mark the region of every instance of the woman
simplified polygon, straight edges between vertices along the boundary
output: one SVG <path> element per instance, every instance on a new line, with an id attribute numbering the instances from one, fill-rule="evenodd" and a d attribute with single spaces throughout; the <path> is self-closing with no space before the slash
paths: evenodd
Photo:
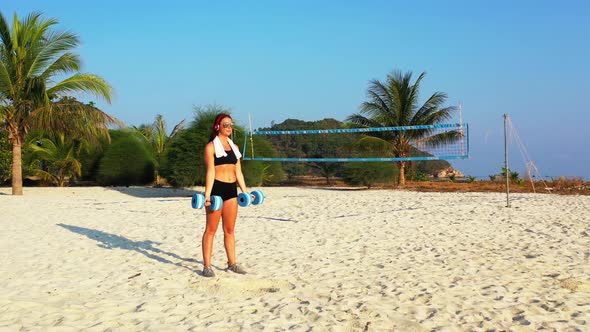
<path id="1" fill-rule="evenodd" d="M 241 266 L 236 263 L 234 230 L 238 211 L 237 192 L 238 185 L 242 192 L 247 192 L 240 161 L 241 154 L 238 148 L 230 139 L 233 127 L 232 118 L 227 114 L 221 113 L 216 117 L 209 142 L 205 147 L 204 157 L 206 168 L 205 199 L 206 215 L 206 226 L 202 240 L 202 246 L 204 263 L 203 276 L 208 277 L 214 277 L 215 273 L 211 267 L 211 261 L 214 237 L 221 218 L 223 222 L 224 243 L 228 261 L 228 270 L 240 274 L 247 273 Z M 223 201 L 221 209 L 216 211 L 210 209 L 212 195 L 220 196 Z"/>

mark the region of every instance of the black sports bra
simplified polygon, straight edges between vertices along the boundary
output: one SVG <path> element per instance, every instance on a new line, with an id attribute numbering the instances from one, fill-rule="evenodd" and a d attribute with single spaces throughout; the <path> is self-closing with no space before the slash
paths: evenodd
<path id="1" fill-rule="evenodd" d="M 216 156 L 214 159 L 214 164 L 215 166 L 227 164 L 235 164 L 237 163 L 237 159 L 235 154 L 231 148 L 230 150 L 226 150 L 227 156 L 218 158 Z"/>

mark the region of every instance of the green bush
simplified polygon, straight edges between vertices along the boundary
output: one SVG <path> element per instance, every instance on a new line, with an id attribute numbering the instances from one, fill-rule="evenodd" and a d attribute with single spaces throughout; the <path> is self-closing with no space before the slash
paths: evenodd
<path id="1" fill-rule="evenodd" d="M 171 143 L 166 153 L 162 168 L 162 174 L 172 186 L 186 187 L 205 184 L 206 168 L 204 162 L 204 147 L 208 142 L 212 124 L 219 113 L 223 112 L 229 114 L 229 111 L 218 106 L 207 106 L 203 108 L 197 108 L 194 119 L 185 130 L 181 131 Z M 276 163 L 257 161 L 242 161 L 242 170 L 247 186 L 256 186 L 277 183 L 283 180 L 284 176 L 281 165 Z M 242 148 L 246 130 L 235 124 L 233 142 Z M 257 152 L 260 149 L 276 154 L 271 145 L 260 137 L 253 137 Z"/>
<path id="2" fill-rule="evenodd" d="M 242 170 L 247 186 L 275 185 L 283 181 L 286 177 L 281 163 L 277 162 L 259 161 L 246 160 L 242 162 Z M 253 143 L 256 152 L 266 157 L 274 158 L 278 157 L 278 153 L 267 139 L 258 135 L 253 135 L 252 142 L 247 146 L 251 148 Z M 236 145 L 238 142 L 243 145 L 245 131 L 238 127 L 235 133 Z M 252 151 L 251 150 L 242 153 L 247 157 L 251 156 Z"/>
<path id="3" fill-rule="evenodd" d="M 98 175 L 98 171 L 100 166 L 101 160 L 104 156 L 106 151 L 109 147 L 112 141 L 110 143 L 106 138 L 100 139 L 100 144 L 91 146 L 87 148 L 81 150 L 78 159 L 82 165 L 82 174 L 81 179 L 84 181 L 99 182 L 97 181 Z M 113 131 L 110 131 L 109 135 L 113 135 L 116 137 L 120 137 L 119 131 Z"/>
<path id="4" fill-rule="evenodd" d="M 180 132 L 170 144 L 167 150 L 161 167 L 162 175 L 172 185 L 178 187 L 188 187 L 196 185 L 204 185 L 206 172 L 204 164 L 204 148 L 208 141 L 211 130 L 211 125 L 215 120 L 216 115 L 221 112 L 227 112 L 227 110 L 212 106 L 204 110 L 197 110 L 195 117 L 188 127 Z"/>
<path id="5" fill-rule="evenodd" d="M 491 181 L 500 182 L 504 182 L 506 181 L 506 177 L 507 171 L 505 167 L 502 167 L 501 170 L 500 174 L 489 175 L 489 177 Z M 512 171 L 508 171 L 510 183 L 521 185 L 524 184 L 524 180 L 520 178 L 520 176 L 518 172 Z"/>
<path id="6" fill-rule="evenodd" d="M 363 185 L 370 188 L 377 183 L 386 183 L 395 182 L 399 175 L 398 168 L 394 166 L 394 164 L 390 162 L 357 162 L 345 164 L 344 173 L 343 179 L 348 183 L 354 185 Z"/>
<path id="7" fill-rule="evenodd" d="M 303 135 L 270 135 L 254 136 L 254 138 L 263 138 L 268 142 L 275 152 L 271 157 L 298 158 L 327 158 L 350 157 L 353 152 L 352 146 L 357 136 L 343 133 L 338 135 L 315 134 Z M 295 176 L 302 175 L 306 175 L 321 176 L 327 179 L 342 176 L 343 168 L 343 163 L 309 162 L 284 162 L 280 164 L 283 171 L 282 177 L 291 179 Z M 262 128 L 262 131 L 281 131 L 331 129 L 341 129 L 346 126 L 341 122 L 333 119 L 326 119 L 310 122 L 293 119 L 288 119 L 279 124 L 274 124 L 269 128 Z M 269 155 L 261 149 L 260 145 L 255 142 L 255 152 L 260 156 L 268 157 Z"/>
<path id="8" fill-rule="evenodd" d="M 11 178 L 12 153 L 12 147 L 8 140 L 8 135 L 6 131 L 0 131 L 0 184 Z"/>
<path id="9" fill-rule="evenodd" d="M 96 182 L 98 177 L 98 172 L 101 160 L 104 155 L 104 149 L 92 147 L 88 150 L 81 150 L 79 160 L 82 165 L 82 172 L 81 179 L 85 181 L 89 181 Z"/>
<path id="10" fill-rule="evenodd" d="M 423 182 L 425 181 L 429 181 L 430 179 L 429 175 L 417 169 L 409 169 L 406 176 L 408 181 L 419 181 Z"/>
<path id="11" fill-rule="evenodd" d="M 111 131 L 111 143 L 100 162 L 97 179 L 98 183 L 102 185 L 144 185 L 154 181 L 154 162 L 152 157 L 144 142 L 137 137 L 133 132 L 127 131 Z"/>

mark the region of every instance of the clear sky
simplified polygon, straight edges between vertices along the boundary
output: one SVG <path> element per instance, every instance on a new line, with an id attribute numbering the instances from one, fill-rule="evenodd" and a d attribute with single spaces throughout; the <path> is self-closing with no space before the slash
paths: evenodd
<path id="1" fill-rule="evenodd" d="M 45 16 L 59 19 L 60 28 L 71 30 L 80 36 L 82 44 L 78 50 L 83 62 L 83 71 L 103 76 L 116 90 L 111 105 L 98 101 L 99 107 L 130 125 L 151 123 L 157 114 L 163 114 L 170 127 L 183 119 L 192 120 L 194 105 L 216 104 L 231 108 L 236 122 L 247 127 L 250 113 L 254 129 L 292 118 L 310 121 L 332 118 L 343 121 L 346 117 L 359 111 L 359 105 L 366 100 L 367 82 L 372 79 L 382 80 L 393 70 L 412 71 L 416 78 L 423 70 L 427 73 L 422 85 L 422 101 L 436 91 L 448 93 L 448 106 L 463 102 L 463 120 L 470 125 L 471 155 L 469 160 L 453 161 L 453 165 L 467 175 L 486 177 L 498 173 L 503 165 L 503 113 L 509 115 L 531 158 L 544 176 L 581 176 L 590 181 L 590 107 L 586 97 L 590 90 L 590 4 L 586 1 L 511 0 L 489 1 L 309 1 L 305 0 L 265 1 L 127 1 L 3 0 L 0 9 L 10 23 L 15 12 L 22 18 L 32 11 L 41 11 Z M 516 144 L 509 142 L 511 168 L 523 174 L 525 166 Z"/>

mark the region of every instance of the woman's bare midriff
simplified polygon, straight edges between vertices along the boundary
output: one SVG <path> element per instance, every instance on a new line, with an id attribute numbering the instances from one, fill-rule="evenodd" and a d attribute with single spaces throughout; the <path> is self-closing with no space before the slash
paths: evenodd
<path id="1" fill-rule="evenodd" d="M 232 164 L 224 164 L 226 165 L 221 165 L 215 166 L 215 178 L 216 180 L 228 183 L 232 183 L 237 181 L 235 174 L 236 166 Z"/>

